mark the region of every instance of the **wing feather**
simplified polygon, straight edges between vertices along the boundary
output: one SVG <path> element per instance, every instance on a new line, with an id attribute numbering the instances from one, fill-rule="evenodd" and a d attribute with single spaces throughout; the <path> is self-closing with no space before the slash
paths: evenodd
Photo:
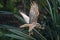
<path id="1" fill-rule="evenodd" d="M 24 13 L 20 11 L 19 12 L 27 23 L 29 23 L 29 17 Z"/>
<path id="2" fill-rule="evenodd" d="M 36 2 L 33 2 L 31 5 L 29 17 L 30 17 L 29 23 L 35 22 L 36 23 L 37 22 L 37 18 L 39 14 L 38 8 L 38 4 L 37 6 Z"/>

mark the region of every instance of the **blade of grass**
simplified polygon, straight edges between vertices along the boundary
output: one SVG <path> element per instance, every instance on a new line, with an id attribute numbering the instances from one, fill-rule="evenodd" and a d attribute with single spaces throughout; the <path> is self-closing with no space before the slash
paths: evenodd
<path id="1" fill-rule="evenodd" d="M 7 25 L 0 24 L 0 28 L 12 29 L 17 28 L 12 26 Z"/>
<path id="2" fill-rule="evenodd" d="M 53 0 L 52 3 L 53 1 L 53 12 L 55 24 L 57 24 L 56 19 L 57 21 L 57 13 L 58 15 L 57 10 L 57 0 Z"/>
<path id="3" fill-rule="evenodd" d="M 0 11 L 0 14 L 13 14 L 13 13 L 6 11 Z"/>
<path id="4" fill-rule="evenodd" d="M 36 29 L 32 29 L 38 34 L 40 35 L 38 36 L 42 39 L 40 40 L 47 40 L 44 36 L 39 33 Z"/>
<path id="5" fill-rule="evenodd" d="M 56 33 L 54 37 L 55 37 L 55 40 L 58 40 L 56 28 L 57 20 L 58 15 L 56 14 L 58 14 L 57 11 L 57 0 L 52 0 L 53 4 L 53 13 L 54 17 L 55 29 L 56 32 L 53 33 Z"/>
<path id="6" fill-rule="evenodd" d="M 6 36 L 18 39 L 23 40 L 28 40 L 24 38 L 13 34 L 6 34 L 3 36 Z"/>
<path id="7" fill-rule="evenodd" d="M 57 1 L 60 3 L 60 0 Z"/>
<path id="8" fill-rule="evenodd" d="M 26 23 L 24 19 L 23 19 L 19 16 L 15 14 L 13 15 L 19 20 L 24 23 Z"/>
<path id="9" fill-rule="evenodd" d="M 33 39 L 36 40 L 34 38 L 30 36 L 25 34 L 22 32 L 20 31 L 22 30 L 18 30 L 18 28 L 6 25 L 0 25 L 0 28 L 5 28 L 12 32 L 17 34 L 18 35 L 22 36 L 29 39 Z"/>
<path id="10" fill-rule="evenodd" d="M 48 0 L 46 0 L 47 3 L 49 8 L 49 12 L 52 18 L 52 21 L 54 21 L 54 19 L 53 15 L 51 6 Z"/>
<path id="11" fill-rule="evenodd" d="M 60 9 L 60 7 L 57 8 Z"/>
<path id="12" fill-rule="evenodd" d="M 51 16 L 53 22 L 54 20 L 54 19 L 51 6 L 48 0 L 46 0 L 47 3 L 49 8 L 49 12 Z M 53 40 L 52 34 L 50 32 L 51 40 Z"/>
<path id="13" fill-rule="evenodd" d="M 46 0 L 48 5 L 49 9 L 50 12 L 49 12 L 52 18 L 53 25 L 53 29 L 54 39 L 57 40 L 57 36 L 56 27 L 55 29 L 56 25 L 55 19 L 54 16 L 54 12 L 53 14 L 51 6 L 48 0 Z M 54 1 L 55 1 L 56 0 L 54 0 Z"/>
<path id="14" fill-rule="evenodd" d="M 17 29 L 7 29 L 12 32 L 25 38 L 29 39 L 33 40 L 31 39 L 35 40 L 36 39 L 22 32 Z"/>
<path id="15" fill-rule="evenodd" d="M 22 32 L 20 31 L 22 30 L 18 30 L 18 28 L 6 25 L 0 25 L 1 27 L 0 28 L 6 28 L 6 30 L 10 30 L 9 31 L 14 33 L 18 35 L 28 39 L 35 40 L 34 38 Z"/>

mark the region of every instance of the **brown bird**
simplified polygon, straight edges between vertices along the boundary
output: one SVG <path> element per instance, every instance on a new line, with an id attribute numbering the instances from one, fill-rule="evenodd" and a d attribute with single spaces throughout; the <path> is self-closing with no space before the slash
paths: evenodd
<path id="1" fill-rule="evenodd" d="M 36 2 L 33 2 L 31 5 L 29 16 L 29 17 L 25 14 L 22 12 L 20 12 L 20 13 L 28 24 L 21 25 L 20 28 L 27 27 L 29 27 L 29 34 L 34 28 L 35 27 L 40 26 L 40 27 L 42 26 L 38 23 L 37 22 L 38 17 L 39 15 L 38 6 Z"/>

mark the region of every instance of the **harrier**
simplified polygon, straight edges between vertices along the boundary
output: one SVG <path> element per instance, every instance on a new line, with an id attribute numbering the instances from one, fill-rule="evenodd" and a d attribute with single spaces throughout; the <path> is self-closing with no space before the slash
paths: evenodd
<path id="1" fill-rule="evenodd" d="M 39 15 L 38 6 L 36 2 L 32 2 L 34 3 L 31 3 L 30 14 L 29 12 L 29 17 L 25 14 L 24 13 L 19 11 L 20 13 L 23 17 L 27 23 L 28 24 L 21 25 L 20 28 L 30 27 L 29 28 L 29 33 L 35 28 L 33 27 L 38 27 L 38 25 L 41 29 L 41 25 L 38 23 L 37 22 L 37 21 Z"/>

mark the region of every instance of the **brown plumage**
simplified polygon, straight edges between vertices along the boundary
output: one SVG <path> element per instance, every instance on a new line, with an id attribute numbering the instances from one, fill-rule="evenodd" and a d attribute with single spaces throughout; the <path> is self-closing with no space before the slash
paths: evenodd
<path id="1" fill-rule="evenodd" d="M 30 19 L 29 23 L 37 22 L 37 18 L 39 14 L 38 7 L 38 6 L 34 1 L 31 5 L 29 17 L 30 17 Z"/>
<path id="2" fill-rule="evenodd" d="M 33 30 L 35 26 L 36 28 L 39 24 L 40 28 L 41 26 L 38 22 L 37 24 L 37 19 L 39 15 L 38 6 L 36 2 L 33 2 L 31 5 L 29 16 L 30 20 L 29 18 L 29 23 L 27 24 L 21 25 L 20 28 L 27 27 L 29 27 L 29 35 L 32 30 L 32 28 Z"/>

